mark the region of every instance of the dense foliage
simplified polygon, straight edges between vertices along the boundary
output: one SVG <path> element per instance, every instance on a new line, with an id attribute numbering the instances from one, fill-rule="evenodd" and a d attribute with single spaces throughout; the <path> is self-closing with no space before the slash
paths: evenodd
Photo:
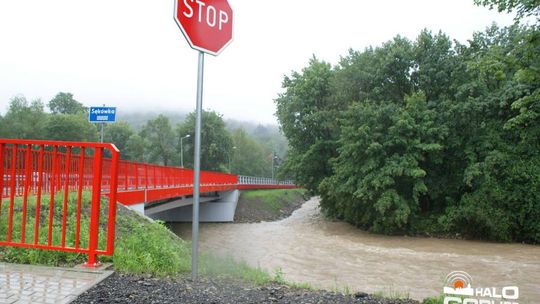
<path id="1" fill-rule="evenodd" d="M 321 207 L 328 215 L 342 219 L 373 232 L 451 235 L 502 241 L 540 242 L 540 32 L 537 25 L 524 26 L 517 24 L 506 28 L 490 27 L 484 32 L 476 33 L 466 45 L 455 42 L 442 33 L 434 34 L 424 30 L 414 42 L 399 36 L 379 47 L 371 47 L 361 51 L 351 51 L 334 67 L 313 57 L 303 70 L 286 77 L 283 82 L 284 92 L 276 99 L 278 119 L 291 146 L 287 163 L 282 167 L 310 190 L 321 195 Z M 498 8 L 503 10 L 521 7 L 506 1 L 477 1 L 512 5 Z M 533 7 L 523 7 L 523 15 L 537 13 L 538 3 Z"/>

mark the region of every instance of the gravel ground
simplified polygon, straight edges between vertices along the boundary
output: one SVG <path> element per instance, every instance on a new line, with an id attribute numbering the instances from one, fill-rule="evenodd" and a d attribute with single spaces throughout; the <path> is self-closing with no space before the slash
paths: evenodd
<path id="1" fill-rule="evenodd" d="M 254 287 L 244 283 L 219 280 L 200 279 L 196 284 L 185 278 L 171 279 L 162 279 L 139 276 L 116 274 L 116 273 L 80 296 L 72 303 L 128 303 L 132 304 L 145 303 L 227 303 L 233 304 L 240 303 L 283 303 L 298 304 L 333 303 L 408 304 L 419 303 L 413 300 L 401 300 L 377 298 L 364 293 L 358 293 L 351 295 L 345 295 L 337 293 L 322 291 L 315 291 L 292 289 L 286 286 L 278 285 L 260 286 Z"/>

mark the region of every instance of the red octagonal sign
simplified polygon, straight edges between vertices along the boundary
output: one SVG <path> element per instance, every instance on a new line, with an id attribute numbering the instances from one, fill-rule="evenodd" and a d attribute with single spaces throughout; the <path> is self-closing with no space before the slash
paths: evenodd
<path id="1" fill-rule="evenodd" d="M 191 47 L 197 50 L 214 55 L 218 55 L 232 40 L 233 36 L 233 12 L 227 0 L 175 0 L 176 4 L 174 18 L 189 43 Z"/>

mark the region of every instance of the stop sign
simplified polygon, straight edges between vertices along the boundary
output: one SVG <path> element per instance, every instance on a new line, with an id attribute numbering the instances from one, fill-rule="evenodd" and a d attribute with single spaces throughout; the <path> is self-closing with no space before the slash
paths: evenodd
<path id="1" fill-rule="evenodd" d="M 175 11 L 174 18 L 191 47 L 197 50 L 213 55 L 217 55 L 232 41 L 233 35 L 233 12 L 227 0 L 176 0 Z"/>

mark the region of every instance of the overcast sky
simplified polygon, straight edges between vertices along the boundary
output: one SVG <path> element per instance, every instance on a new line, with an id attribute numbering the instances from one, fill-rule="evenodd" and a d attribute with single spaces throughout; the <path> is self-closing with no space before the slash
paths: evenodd
<path id="1" fill-rule="evenodd" d="M 40 98 L 46 103 L 60 91 L 73 93 L 77 100 L 88 106 L 105 104 L 118 107 L 118 111 L 193 111 L 195 104 L 197 65 L 197 52 L 190 48 L 173 20 L 174 0 L 0 0 L 0 112 L 5 113 L 10 98 L 21 93 L 29 99 Z M 217 57 L 207 56 L 205 69 L 204 108 L 215 110 L 230 118 L 268 123 L 276 123 L 274 100 L 281 91 L 281 82 L 284 75 L 304 67 L 313 54 L 333 64 L 351 48 L 359 50 L 371 45 L 377 46 L 398 34 L 414 39 L 423 28 L 447 33 L 452 38 L 463 42 L 472 37 L 473 31 L 482 31 L 493 22 L 503 25 L 511 25 L 513 16 L 474 6 L 473 0 L 267 0 L 229 0 L 235 14 L 234 41 Z"/>

